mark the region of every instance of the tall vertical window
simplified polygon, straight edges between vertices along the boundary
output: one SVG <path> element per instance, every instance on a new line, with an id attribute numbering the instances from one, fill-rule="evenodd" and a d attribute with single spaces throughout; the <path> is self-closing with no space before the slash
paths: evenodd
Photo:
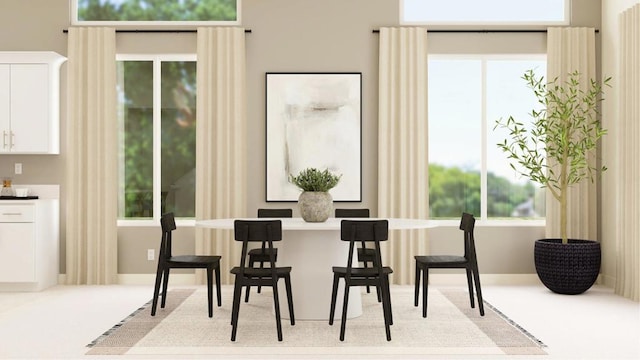
<path id="1" fill-rule="evenodd" d="M 197 23 L 210 25 L 217 24 L 235 24 L 239 23 L 240 0 L 71 0 L 73 24 L 103 24 L 107 23 L 116 24 L 146 24 L 151 23 L 155 24 L 164 23 L 168 24 Z"/>
<path id="2" fill-rule="evenodd" d="M 546 61 L 544 56 L 531 56 L 522 57 L 478 56 L 431 56 L 429 60 L 429 183 L 430 213 L 432 218 L 458 218 L 463 211 L 479 215 L 483 218 L 544 218 L 544 191 L 539 186 L 516 174 L 505 155 L 496 145 L 507 137 L 503 129 L 494 129 L 496 119 L 512 116 L 526 122 L 532 109 L 539 108 L 533 93 L 522 78 L 526 70 L 533 69 L 537 75 L 546 74 Z"/>
<path id="3" fill-rule="evenodd" d="M 194 56 L 120 56 L 117 63 L 118 79 L 120 142 L 119 171 L 120 184 L 119 199 L 119 219 L 158 219 L 163 212 L 174 212 L 177 217 L 195 217 L 195 153 L 196 115 L 196 64 Z"/>

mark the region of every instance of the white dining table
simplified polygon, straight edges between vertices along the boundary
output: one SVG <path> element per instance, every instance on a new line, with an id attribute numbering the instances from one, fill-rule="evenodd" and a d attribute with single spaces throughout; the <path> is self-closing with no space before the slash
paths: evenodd
<path id="1" fill-rule="evenodd" d="M 274 243 L 278 250 L 278 266 L 292 266 L 291 278 L 295 316 L 297 320 L 328 320 L 329 316 L 333 277 L 332 266 L 346 266 L 349 247 L 349 242 L 340 240 L 341 220 L 384 220 L 373 218 L 330 218 L 324 222 L 306 222 L 301 218 L 278 218 L 282 223 L 282 242 Z M 388 218 L 389 230 L 403 230 L 432 228 L 437 225 L 432 220 Z M 267 220 L 271 218 L 228 218 L 195 221 L 197 227 L 226 230 L 234 230 L 234 220 Z M 361 291 L 350 291 L 347 318 L 359 317 L 362 313 Z M 340 319 L 341 313 L 344 285 L 341 281 L 337 298 L 335 318 Z M 286 301 L 280 301 L 283 317 L 288 313 Z M 280 284 L 279 294 L 286 294 L 284 284 Z M 376 296 L 373 288 L 372 293 L 366 296 Z M 392 242 L 392 233 L 389 238 Z"/>

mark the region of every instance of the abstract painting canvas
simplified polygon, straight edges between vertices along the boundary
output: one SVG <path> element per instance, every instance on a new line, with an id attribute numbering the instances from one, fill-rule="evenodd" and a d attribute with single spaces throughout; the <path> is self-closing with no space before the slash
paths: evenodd
<path id="1" fill-rule="evenodd" d="M 361 73 L 266 73 L 266 201 L 297 201 L 301 190 L 287 181 L 290 175 L 296 175 L 305 168 L 312 167 L 322 170 L 326 169 L 342 176 L 338 185 L 330 191 L 334 201 L 361 201 Z"/>

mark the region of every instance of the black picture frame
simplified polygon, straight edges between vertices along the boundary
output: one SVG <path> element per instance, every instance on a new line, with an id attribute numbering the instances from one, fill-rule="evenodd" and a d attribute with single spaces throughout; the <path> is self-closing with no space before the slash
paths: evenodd
<path id="1" fill-rule="evenodd" d="M 290 175 L 297 175 L 302 169 L 313 167 L 322 170 L 327 169 L 342 176 L 337 186 L 329 190 L 335 202 L 362 202 L 362 72 L 266 72 L 265 77 L 266 150 L 265 193 L 267 202 L 296 202 L 301 191 L 288 181 Z"/>

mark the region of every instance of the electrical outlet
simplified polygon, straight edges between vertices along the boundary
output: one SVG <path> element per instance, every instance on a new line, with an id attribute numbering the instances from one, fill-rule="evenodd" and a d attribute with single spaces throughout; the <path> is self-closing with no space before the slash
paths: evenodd
<path id="1" fill-rule="evenodd" d="M 22 174 L 22 163 L 15 163 L 14 170 L 15 174 Z"/>
<path id="2" fill-rule="evenodd" d="M 148 249 L 147 254 L 147 258 L 150 262 L 151 261 L 155 259 L 155 250 L 153 249 Z"/>

